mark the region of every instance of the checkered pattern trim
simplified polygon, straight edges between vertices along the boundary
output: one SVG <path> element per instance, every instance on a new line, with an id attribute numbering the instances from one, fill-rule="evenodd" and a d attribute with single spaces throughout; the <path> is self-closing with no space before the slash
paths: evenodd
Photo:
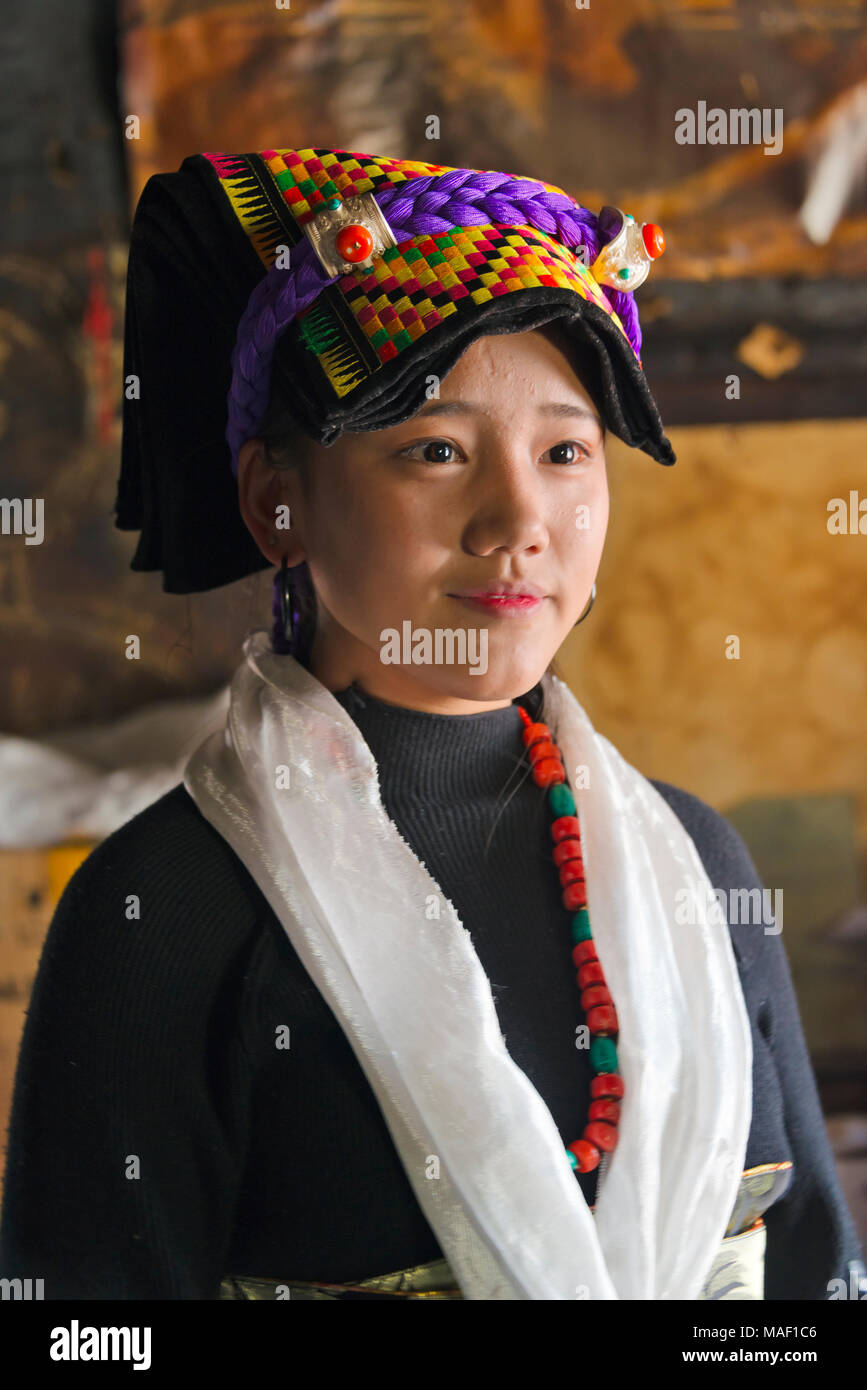
<path id="1" fill-rule="evenodd" d="M 320 206 L 328 199 L 335 196 L 346 198 L 375 190 L 386 182 L 396 184 L 414 177 L 446 173 L 451 166 L 326 150 L 281 150 L 262 151 L 262 156 L 282 193 L 287 205 L 300 226 L 311 220 Z"/>
<path id="2" fill-rule="evenodd" d="M 383 363 L 456 311 L 458 301 L 468 297 L 480 305 L 502 295 L 538 286 L 565 287 L 607 308 L 597 283 L 556 240 L 530 227 L 510 228 L 488 225 L 454 229 L 442 235 L 416 237 L 401 247 L 387 249 L 362 279 L 356 271 L 337 280 L 337 286 Z"/>

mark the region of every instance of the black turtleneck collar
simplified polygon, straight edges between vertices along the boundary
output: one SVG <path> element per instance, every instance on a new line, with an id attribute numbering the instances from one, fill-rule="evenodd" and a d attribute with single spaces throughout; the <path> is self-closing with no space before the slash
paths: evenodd
<path id="1" fill-rule="evenodd" d="M 354 721 L 377 761 L 382 786 L 398 794 L 415 794 L 436 801 L 481 796 L 498 791 L 524 757 L 523 726 L 517 701 L 503 708 L 466 715 L 450 715 L 412 709 L 391 704 L 363 692 L 354 684 L 333 695 Z"/>

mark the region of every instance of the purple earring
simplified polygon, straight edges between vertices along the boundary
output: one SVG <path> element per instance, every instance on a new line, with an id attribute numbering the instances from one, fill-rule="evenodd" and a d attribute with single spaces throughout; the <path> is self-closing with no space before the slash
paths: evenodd
<path id="1" fill-rule="evenodd" d="M 280 570 L 275 577 L 273 587 L 272 616 L 274 621 L 273 632 L 273 650 L 280 654 L 293 654 L 298 630 L 299 614 L 296 597 L 291 584 L 289 567 L 284 554 Z"/>

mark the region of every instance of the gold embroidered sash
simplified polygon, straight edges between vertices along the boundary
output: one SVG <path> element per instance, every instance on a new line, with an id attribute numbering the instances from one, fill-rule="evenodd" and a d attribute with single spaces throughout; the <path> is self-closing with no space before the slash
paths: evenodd
<path id="1" fill-rule="evenodd" d="M 764 1295 L 764 1260 L 767 1236 L 762 1214 L 787 1191 L 793 1176 L 793 1164 L 789 1161 L 762 1165 L 743 1173 L 732 1215 L 724 1238 L 698 1300 L 762 1300 Z M 219 1300 L 273 1300 L 277 1299 L 341 1301 L 353 1299 L 420 1298 L 461 1299 L 463 1295 L 445 1258 L 347 1285 L 226 1275 L 221 1282 Z"/>

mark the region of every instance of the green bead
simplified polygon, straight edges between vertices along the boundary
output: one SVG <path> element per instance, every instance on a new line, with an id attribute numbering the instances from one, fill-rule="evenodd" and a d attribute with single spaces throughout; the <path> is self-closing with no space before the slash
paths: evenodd
<path id="1" fill-rule="evenodd" d="M 629 277 L 630 273 L 630 269 L 628 267 L 622 269 L 617 272 L 619 278 L 625 279 Z"/>
<path id="2" fill-rule="evenodd" d="M 337 210 L 341 205 L 341 200 L 337 197 L 332 197 L 325 200 L 324 207 L 329 210 Z"/>
<path id="3" fill-rule="evenodd" d="M 567 782 L 553 783 L 548 789 L 548 806 L 554 818 L 558 818 L 567 815 L 574 815 L 576 811 L 575 801 Z"/>
<path id="4" fill-rule="evenodd" d="M 589 914 L 586 907 L 582 907 L 573 915 L 571 925 L 572 938 L 573 944 L 577 944 L 583 941 L 592 939 L 592 933 L 590 923 Z"/>
<path id="5" fill-rule="evenodd" d="M 608 1073 L 617 1071 L 617 1054 L 616 1047 L 612 1039 L 606 1036 L 596 1036 L 591 1043 L 589 1053 L 591 1064 L 597 1073 Z"/>
<path id="6" fill-rule="evenodd" d="M 577 1169 L 578 1165 L 578 1160 L 575 1155 L 570 1149 L 565 1149 L 570 1162 L 572 1169 Z"/>

